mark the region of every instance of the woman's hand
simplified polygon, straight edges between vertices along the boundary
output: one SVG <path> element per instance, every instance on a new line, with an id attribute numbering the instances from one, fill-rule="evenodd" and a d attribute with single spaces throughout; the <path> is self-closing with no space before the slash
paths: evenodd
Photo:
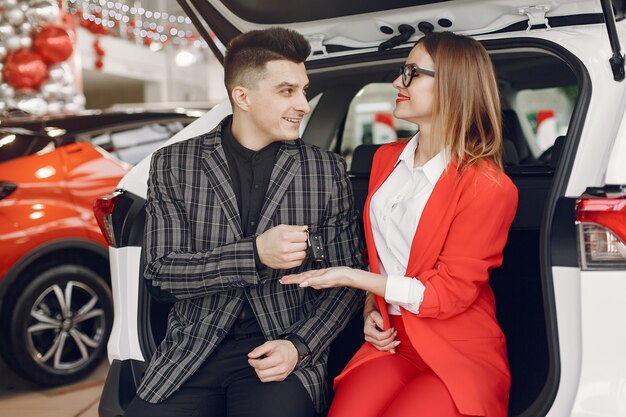
<path id="1" fill-rule="evenodd" d="M 395 349 L 401 342 L 395 340 L 397 333 L 396 329 L 390 328 L 384 331 L 380 330 L 384 327 L 383 319 L 377 307 L 375 296 L 373 294 L 369 293 L 365 301 L 364 310 L 364 334 L 365 340 L 373 345 L 377 349 L 381 351 L 388 351 L 395 354 Z"/>
<path id="2" fill-rule="evenodd" d="M 321 289 L 338 287 L 353 286 L 351 279 L 354 270 L 346 267 L 333 267 L 331 268 L 307 271 L 299 274 L 289 275 L 283 276 L 280 280 L 280 284 L 296 284 L 302 287 L 311 287 L 315 289 Z"/>
<path id="3" fill-rule="evenodd" d="M 283 276 L 280 280 L 281 284 L 292 285 L 296 284 L 302 287 L 311 287 L 315 289 L 322 289 L 338 287 L 350 287 L 364 290 L 384 297 L 386 287 L 387 277 L 358 269 L 354 269 L 346 267 L 332 267 L 326 269 L 312 270 L 297 274 Z"/>

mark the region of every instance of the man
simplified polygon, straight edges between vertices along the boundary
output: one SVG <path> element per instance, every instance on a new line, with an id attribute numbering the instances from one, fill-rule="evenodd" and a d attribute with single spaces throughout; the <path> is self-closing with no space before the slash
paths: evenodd
<path id="1" fill-rule="evenodd" d="M 334 289 L 318 293 L 295 286 L 282 286 L 279 277 L 320 266 L 346 265 L 360 267 L 361 250 L 350 184 L 344 162 L 335 154 L 304 144 L 299 138 L 300 123 L 310 110 L 306 96 L 308 84 L 304 63 L 311 50 L 306 40 L 295 31 L 274 28 L 242 34 L 230 42 L 225 59 L 225 82 L 234 112 L 207 134 L 162 148 L 153 155 L 149 180 L 145 244 L 146 254 L 145 276 L 156 291 L 175 301 L 168 320 L 167 334 L 150 363 L 126 416 L 246 416 L 299 417 L 312 416 L 326 407 L 328 347 L 358 307 L 362 295 L 353 289 Z M 309 237 L 320 238 L 324 251 L 313 256 L 308 244 Z"/>

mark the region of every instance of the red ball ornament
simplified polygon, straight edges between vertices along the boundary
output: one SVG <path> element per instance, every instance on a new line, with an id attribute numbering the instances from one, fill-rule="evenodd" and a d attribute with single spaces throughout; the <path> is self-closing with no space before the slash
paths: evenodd
<path id="1" fill-rule="evenodd" d="M 16 89 L 37 89 L 48 76 L 48 70 L 46 64 L 40 55 L 30 50 L 24 49 L 20 49 L 8 55 L 5 60 L 3 74 L 4 78 L 9 85 Z"/>
<path id="2" fill-rule="evenodd" d="M 48 64 L 53 64 L 62 62 L 69 58 L 73 51 L 73 47 L 71 39 L 66 30 L 55 26 L 48 26 L 43 28 L 40 32 L 36 34 L 33 42 L 35 50 L 39 53 Z"/>

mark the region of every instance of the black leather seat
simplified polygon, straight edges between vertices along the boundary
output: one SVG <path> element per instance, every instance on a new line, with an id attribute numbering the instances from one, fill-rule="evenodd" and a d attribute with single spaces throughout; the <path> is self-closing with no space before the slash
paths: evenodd
<path id="1" fill-rule="evenodd" d="M 507 139 L 503 139 L 503 149 L 502 151 L 503 153 L 502 158 L 504 167 L 510 166 L 519 165 L 520 161 L 519 162 L 519 157 L 515 146 L 512 141 Z"/>
<path id="2" fill-rule="evenodd" d="M 348 172 L 354 193 L 355 205 L 359 211 L 358 216 L 362 225 L 362 210 L 367 196 L 368 190 L 369 177 L 371 169 L 373 157 L 375 153 L 380 146 L 380 144 L 369 144 L 367 145 L 360 145 L 355 148 L 353 152 L 349 172 Z"/>
<path id="3" fill-rule="evenodd" d="M 503 139 L 511 141 L 514 145 L 519 160 L 519 164 L 533 164 L 537 163 L 536 158 L 532 155 L 519 121 L 517 114 L 514 110 L 503 110 L 502 114 L 503 132 Z"/>

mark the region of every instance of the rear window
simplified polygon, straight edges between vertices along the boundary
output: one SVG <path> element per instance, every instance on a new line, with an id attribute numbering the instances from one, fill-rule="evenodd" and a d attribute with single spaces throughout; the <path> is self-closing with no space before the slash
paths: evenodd
<path id="1" fill-rule="evenodd" d="M 168 140 L 187 125 L 189 122 L 171 121 L 170 122 L 150 123 L 140 126 L 129 127 L 122 129 L 114 129 L 106 131 L 90 137 L 81 138 L 88 140 L 93 144 L 99 146 L 120 160 L 132 164 L 137 164 L 147 156 L 161 146 Z"/>
<path id="2" fill-rule="evenodd" d="M 519 117 L 522 128 L 525 132 L 529 147 L 534 156 L 539 157 L 553 146 L 555 139 L 559 136 L 566 136 L 571 118 L 578 94 L 578 86 L 560 87 L 537 89 L 523 89 L 517 92 L 512 105 Z"/>
<path id="3" fill-rule="evenodd" d="M 349 107 L 344 125 L 340 152 L 350 167 L 353 152 L 355 148 L 361 145 L 382 144 L 391 142 L 404 138 L 409 138 L 417 132 L 417 125 L 394 117 L 393 112 L 398 91 L 389 83 L 372 83 L 365 86 L 356 94 Z"/>
<path id="4" fill-rule="evenodd" d="M 44 136 L 35 136 L 31 134 L 26 134 L 20 130 L 6 130 L 0 132 L 0 163 L 6 162 L 11 160 L 41 152 L 54 149 L 55 147 L 54 139 Z"/>

